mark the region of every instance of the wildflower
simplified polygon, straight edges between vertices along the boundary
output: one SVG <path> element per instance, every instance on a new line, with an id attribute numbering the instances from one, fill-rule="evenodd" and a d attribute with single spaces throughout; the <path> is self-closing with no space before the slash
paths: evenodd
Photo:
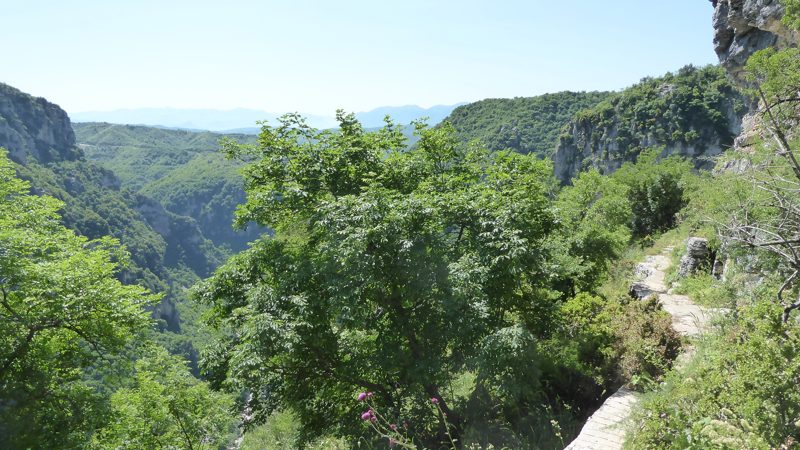
<path id="1" fill-rule="evenodd" d="M 373 392 L 368 392 L 367 391 L 366 396 L 371 399 L 374 395 Z"/>
<path id="2" fill-rule="evenodd" d="M 433 396 L 430 400 L 432 404 L 438 405 L 439 401 L 438 398 L 434 397 Z"/>
<path id="3" fill-rule="evenodd" d="M 364 411 L 361 416 L 361 419 L 365 421 L 370 420 L 373 416 L 373 412 L 370 408 L 370 410 Z"/>
<path id="4" fill-rule="evenodd" d="M 365 400 L 367 397 L 367 393 L 361 392 L 363 393 L 359 393 L 357 399 L 358 397 L 358 401 L 365 401 Z"/>
<path id="5" fill-rule="evenodd" d="M 389 441 L 389 447 L 394 447 L 397 443 L 397 442 L 394 438 L 390 438 Z"/>
<path id="6" fill-rule="evenodd" d="M 391 424 L 390 427 L 393 431 L 397 431 L 398 427 L 396 424 Z"/>

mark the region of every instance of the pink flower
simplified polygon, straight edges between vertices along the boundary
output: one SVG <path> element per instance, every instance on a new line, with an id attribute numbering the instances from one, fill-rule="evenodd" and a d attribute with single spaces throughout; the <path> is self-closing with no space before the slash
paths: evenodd
<path id="1" fill-rule="evenodd" d="M 366 395 L 369 398 L 373 398 L 374 395 L 373 392 L 367 392 Z"/>
<path id="2" fill-rule="evenodd" d="M 357 398 L 359 402 L 360 401 L 365 401 L 365 400 L 367 397 L 367 393 L 361 392 L 363 393 L 359 393 Z"/>
<path id="3" fill-rule="evenodd" d="M 371 409 L 370 410 L 364 411 L 361 416 L 361 419 L 365 421 L 369 420 L 373 417 L 373 413 Z"/>
<path id="4" fill-rule="evenodd" d="M 389 445 L 390 447 L 394 447 L 397 443 L 397 442 L 394 438 L 390 438 L 389 441 Z"/>
<path id="5" fill-rule="evenodd" d="M 370 418 L 371 423 L 372 422 L 376 422 L 377 421 L 377 417 L 373 414 Z"/>
<path id="6" fill-rule="evenodd" d="M 439 401 L 438 398 L 434 397 L 430 399 L 431 403 L 438 405 Z"/>
<path id="7" fill-rule="evenodd" d="M 399 427 L 395 424 L 391 424 L 390 427 L 393 431 L 396 431 L 398 428 Z"/>

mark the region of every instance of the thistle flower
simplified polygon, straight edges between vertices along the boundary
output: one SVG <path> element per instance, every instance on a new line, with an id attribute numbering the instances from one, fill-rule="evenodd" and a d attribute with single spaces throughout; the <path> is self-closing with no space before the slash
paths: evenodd
<path id="1" fill-rule="evenodd" d="M 390 427 L 393 431 L 397 431 L 398 427 L 396 424 L 391 424 Z"/>
<path id="2" fill-rule="evenodd" d="M 357 397 L 358 401 L 365 401 L 365 400 L 367 397 L 367 393 L 363 392 L 360 392 Z"/>
<path id="3" fill-rule="evenodd" d="M 368 392 L 367 391 L 366 396 L 371 399 L 374 395 L 373 392 Z"/>
<path id="4" fill-rule="evenodd" d="M 432 404 L 438 405 L 439 401 L 438 398 L 434 397 L 433 396 L 430 400 Z"/>
<path id="5" fill-rule="evenodd" d="M 369 420 L 373 417 L 373 413 L 371 409 L 370 410 L 364 411 L 361 415 L 361 419 L 365 421 Z"/>

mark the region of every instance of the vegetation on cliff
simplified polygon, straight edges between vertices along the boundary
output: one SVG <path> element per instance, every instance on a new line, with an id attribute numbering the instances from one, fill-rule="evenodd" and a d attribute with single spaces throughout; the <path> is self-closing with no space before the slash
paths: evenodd
<path id="1" fill-rule="evenodd" d="M 612 96 L 593 107 L 577 113 L 561 134 L 554 159 L 556 175 L 562 182 L 567 182 L 578 173 L 594 166 L 603 173 L 611 173 L 627 161 L 634 161 L 643 150 L 650 148 L 661 148 L 664 155 L 677 154 L 694 159 L 696 166 L 714 166 L 709 157 L 717 155 L 732 144 L 745 110 L 745 102 L 720 67 L 710 66 L 699 68 L 687 66 L 674 73 L 669 73 L 659 78 L 645 78 L 639 83 Z"/>
<path id="2" fill-rule="evenodd" d="M 84 446 L 93 431 L 104 428 L 116 418 L 117 411 L 109 396 L 125 377 L 127 358 L 135 354 L 134 348 L 150 333 L 151 321 L 146 308 L 158 301 L 158 297 L 150 294 L 141 286 L 123 284 L 114 277 L 128 263 L 128 253 L 116 240 L 106 237 L 91 239 L 76 234 L 62 225 L 58 211 L 64 205 L 53 197 L 29 195 L 29 184 L 15 177 L 13 165 L 7 158 L 4 150 L 0 150 L 0 307 L 0 446 L 4 448 L 74 448 Z M 194 408 L 187 401 L 173 406 L 171 414 L 182 416 Z M 221 401 L 205 391 L 193 396 L 213 404 Z M 173 395 L 190 394 L 183 386 L 171 386 Z M 183 362 L 176 367 L 183 377 L 192 377 Z M 203 440 L 203 429 L 189 431 L 194 439 Z M 159 364 L 153 370 L 160 375 L 166 366 Z"/>
<path id="3" fill-rule="evenodd" d="M 689 366 L 668 375 L 665 384 L 647 398 L 640 416 L 640 427 L 631 435 L 630 448 L 795 448 L 800 440 L 800 399 L 796 386 L 800 378 L 800 354 L 798 350 L 800 327 L 795 310 L 800 306 L 798 281 L 798 214 L 797 187 L 800 182 L 800 167 L 797 162 L 800 145 L 797 132 L 800 55 L 795 48 L 763 50 L 751 55 L 744 74 L 751 85 L 751 94 L 759 100 L 758 127 L 753 130 L 752 145 L 728 156 L 730 170 L 708 179 L 690 202 L 685 213 L 685 226 L 712 237 L 719 255 L 726 259 L 726 276 L 720 281 L 705 280 L 704 291 L 712 290 L 717 306 L 730 307 L 730 313 L 721 320 L 715 333 L 698 343 L 697 355 Z M 787 2 L 786 23 L 795 23 L 797 16 L 796 2 Z M 698 289 L 700 278 L 685 282 L 690 289 Z"/>

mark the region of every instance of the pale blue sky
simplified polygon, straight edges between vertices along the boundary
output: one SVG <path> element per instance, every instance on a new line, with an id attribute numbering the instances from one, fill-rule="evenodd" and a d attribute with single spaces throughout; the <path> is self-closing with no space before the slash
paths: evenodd
<path id="1" fill-rule="evenodd" d="M 277 112 L 294 111 L 328 115 L 338 107 L 357 112 L 384 105 L 416 104 L 426 106 L 495 97 L 528 96 L 563 90 L 616 90 L 632 84 L 645 76 L 656 76 L 690 63 L 701 65 L 717 62 L 712 47 L 711 6 L 707 0 L 569 0 L 350 1 L 286 0 L 282 1 L 62 0 L 0 0 L 3 29 L 0 45 L 0 80 L 34 95 L 46 97 L 71 112 L 148 107 L 206 108 L 227 109 L 239 107 Z"/>

